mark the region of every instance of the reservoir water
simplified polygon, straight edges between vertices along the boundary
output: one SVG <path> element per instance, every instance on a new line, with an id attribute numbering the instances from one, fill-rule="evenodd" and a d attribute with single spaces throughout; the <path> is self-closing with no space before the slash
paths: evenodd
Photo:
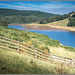
<path id="1" fill-rule="evenodd" d="M 32 30 L 26 30 L 25 27 L 21 26 L 15 26 L 11 25 L 13 26 L 8 26 L 9 28 L 13 28 L 22 30 L 34 32 L 46 35 L 50 37 L 52 39 L 58 40 L 62 43 L 60 44 L 66 45 L 71 47 L 75 47 L 75 32 L 66 31 L 62 30 L 34 30 L 36 29 Z"/>

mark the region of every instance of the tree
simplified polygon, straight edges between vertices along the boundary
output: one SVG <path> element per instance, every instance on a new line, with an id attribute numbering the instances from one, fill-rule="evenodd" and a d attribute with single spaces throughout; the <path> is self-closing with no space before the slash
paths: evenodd
<path id="1" fill-rule="evenodd" d="M 46 20 L 42 20 L 41 19 L 40 24 L 46 24 L 47 23 Z"/>
<path id="2" fill-rule="evenodd" d="M 7 20 L 2 20 L 1 24 L 3 25 L 1 26 L 8 26 L 8 24 Z"/>
<path id="3" fill-rule="evenodd" d="M 8 26 L 8 24 L 7 20 L 2 18 L 1 16 L 0 19 L 0 26 Z"/>
<path id="4" fill-rule="evenodd" d="M 75 26 L 75 12 L 74 11 L 70 13 L 69 14 L 69 20 L 68 18 L 69 21 L 67 25 L 68 26 Z"/>
<path id="5" fill-rule="evenodd" d="M 75 26 L 75 18 L 73 19 L 72 19 L 68 22 L 67 26 Z"/>
<path id="6" fill-rule="evenodd" d="M 40 21 L 40 24 L 44 24 L 52 22 L 61 20 L 65 19 L 69 17 L 69 14 L 65 14 L 63 15 L 59 15 L 49 18 L 44 19 Z"/>

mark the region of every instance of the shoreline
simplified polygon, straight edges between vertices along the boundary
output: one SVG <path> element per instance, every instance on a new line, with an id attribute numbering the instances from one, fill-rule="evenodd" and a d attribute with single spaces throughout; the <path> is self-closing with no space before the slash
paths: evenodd
<path id="1" fill-rule="evenodd" d="M 38 31 L 39 29 L 44 30 L 54 30 L 52 31 L 56 30 L 59 30 L 70 31 L 65 29 L 60 29 L 53 27 L 55 28 L 47 26 L 43 26 L 31 25 L 19 24 L 15 25 L 17 24 L 12 25 L 14 24 L 11 24 L 7 26 L 13 26 L 11 25 L 16 26 L 20 26 L 27 27 L 24 29 L 29 30 L 37 29 L 35 30 Z M 60 45 L 64 45 L 61 43 L 60 41 Z M 67 46 L 70 47 L 72 46 Z M 73 46 L 72 48 L 74 48 Z M 42 27 L 44 28 L 41 28 Z M 72 32 L 72 31 L 71 30 L 71 32 Z M 75 31 L 74 30 L 74 32 L 75 32 Z"/>
<path id="2" fill-rule="evenodd" d="M 8 26 L 14 25 L 15 26 L 21 26 L 26 27 L 27 30 L 37 29 L 38 30 L 63 30 L 68 31 L 75 32 L 75 28 L 69 27 L 63 26 L 65 27 L 53 25 L 49 24 L 51 25 L 34 25 L 22 24 L 8 24 Z"/>

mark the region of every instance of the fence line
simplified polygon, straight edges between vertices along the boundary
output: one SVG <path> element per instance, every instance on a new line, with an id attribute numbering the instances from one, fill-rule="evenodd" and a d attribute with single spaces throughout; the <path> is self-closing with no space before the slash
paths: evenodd
<path id="1" fill-rule="evenodd" d="M 44 51 L 31 46 L 18 41 L 17 41 L 10 39 L 0 36 L 0 45 L 3 45 L 1 46 L 0 47 L 12 50 L 15 50 L 19 52 L 31 55 L 36 58 L 38 59 L 47 60 L 52 60 L 55 59 L 53 60 L 63 61 L 67 61 L 68 63 L 72 63 L 73 65 L 73 59 L 65 57 L 54 55 L 50 53 L 48 53 Z"/>

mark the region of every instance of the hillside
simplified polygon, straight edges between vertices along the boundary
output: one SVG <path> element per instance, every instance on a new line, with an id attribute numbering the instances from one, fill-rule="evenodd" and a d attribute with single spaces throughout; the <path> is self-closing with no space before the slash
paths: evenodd
<path id="1" fill-rule="evenodd" d="M 22 23 L 20 24 L 25 23 L 30 23 L 40 21 L 42 19 L 52 17 L 57 15 L 55 14 L 48 13 L 37 11 L 31 11 L 21 10 L 7 9 L 0 8 L 0 16 L 6 19 L 6 21 L 7 19 L 9 24 L 12 23 Z"/>
<path id="2" fill-rule="evenodd" d="M 23 54 L 19 54 L 19 53 L 14 51 L 3 49 L 0 48 L 0 74 L 75 74 L 74 69 L 74 68 L 67 65 L 63 63 L 57 62 L 58 63 L 54 62 L 56 63 L 52 62 L 45 62 L 41 60 L 35 59 L 34 58 Z"/>
<path id="3" fill-rule="evenodd" d="M 50 25 L 57 26 L 66 26 L 66 28 L 69 21 L 68 18 L 63 20 L 62 20 L 49 23 L 45 24 L 38 24 L 37 22 L 35 23 L 25 24 L 27 25 L 31 25 L 42 26 L 46 26 Z"/>
<path id="4" fill-rule="evenodd" d="M 15 50 L 9 50 L 1 48 L 0 49 L 0 74 L 74 74 L 75 72 L 74 73 L 74 68 L 71 66 L 61 62 L 56 61 L 52 60 L 54 61 L 44 61 L 36 59 L 25 54 L 26 55 L 13 51 Z M 75 56 L 75 48 L 70 47 L 62 45 L 61 45 L 59 41 L 55 40 L 49 38 L 48 36 L 32 32 L 19 30 L 18 29 L 14 29 L 0 26 L 0 36 L 6 37 L 11 39 L 19 41 L 31 46 L 32 46 L 45 51 L 49 53 L 61 56 L 67 57 L 69 58 L 73 58 L 74 60 Z M 62 66 L 63 64 L 63 68 Z M 2 44 L 1 45 L 2 47 Z"/>
<path id="5" fill-rule="evenodd" d="M 53 22 L 49 23 L 56 26 L 63 26 L 67 27 L 67 25 L 69 21 L 68 19 L 66 19 L 62 20 Z"/>
<path id="6" fill-rule="evenodd" d="M 38 23 L 41 24 L 46 24 L 51 23 L 51 25 L 57 25 L 58 23 L 58 26 L 64 26 L 71 27 L 75 27 L 75 12 L 73 11 L 68 14 L 60 15 L 49 18 L 43 19 Z"/>
<path id="7" fill-rule="evenodd" d="M 40 24 L 36 22 L 37 23 L 24 24 L 23 25 L 24 27 L 32 27 L 34 29 L 36 26 L 37 28 L 37 29 L 50 30 L 54 30 L 52 29 L 57 30 L 64 30 L 71 31 L 75 32 L 75 26 L 67 26 L 67 25 L 69 22 L 68 18 L 63 20 L 62 20 L 49 23 L 45 24 Z M 26 26 L 26 25 L 27 25 L 28 26 Z M 42 27 L 42 28 L 41 29 L 41 27 Z"/>
<path id="8" fill-rule="evenodd" d="M 0 36 L 3 36 L 8 38 L 11 39 L 18 41 L 19 39 L 19 41 L 32 46 L 45 51 L 48 52 L 52 52 L 50 53 L 54 54 L 67 57 L 70 58 L 74 58 L 75 57 L 74 52 L 75 52 L 75 48 L 70 47 L 62 45 L 61 45 L 59 41 L 55 40 L 52 39 L 45 35 L 32 32 L 19 30 L 18 29 L 14 29 L 5 27 L 1 27 L 0 25 Z M 51 50 L 56 50 L 54 52 Z"/>

